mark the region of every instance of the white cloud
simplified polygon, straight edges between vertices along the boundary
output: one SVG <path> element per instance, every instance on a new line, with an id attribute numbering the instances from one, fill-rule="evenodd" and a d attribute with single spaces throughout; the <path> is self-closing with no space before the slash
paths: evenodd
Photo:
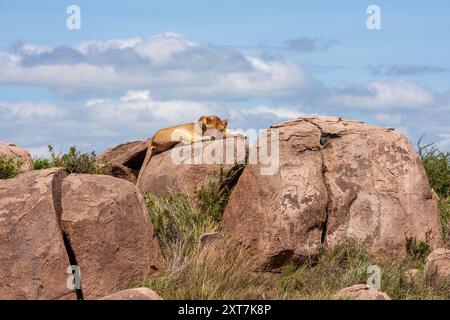
<path id="1" fill-rule="evenodd" d="M 201 99 L 221 98 L 238 99 L 256 97 L 290 97 L 300 95 L 302 91 L 315 86 L 315 82 L 298 64 L 280 59 L 265 60 L 256 56 L 245 55 L 233 49 L 211 45 L 199 44 L 187 40 L 177 33 L 165 33 L 144 39 L 138 38 L 121 39 L 102 42 L 84 42 L 73 48 L 63 47 L 52 48 L 44 46 L 24 45 L 21 50 L 14 52 L 0 52 L 0 61 L 2 65 L 0 72 L 0 83 L 44 86 L 56 91 L 71 92 L 99 91 L 109 92 L 150 89 L 155 96 L 166 98 Z"/>
<path id="2" fill-rule="evenodd" d="M 248 108 L 244 108 L 241 112 L 245 115 L 259 116 L 265 114 L 269 114 L 274 116 L 279 119 L 294 119 L 304 114 L 298 111 L 293 108 L 285 107 L 278 107 L 258 106 L 260 107 Z"/>
<path id="3" fill-rule="evenodd" d="M 435 102 L 434 94 L 430 91 L 411 82 L 400 80 L 388 82 L 373 81 L 363 86 L 349 86 L 341 85 L 325 100 L 329 105 L 347 108 L 376 109 L 416 108 L 424 108 L 432 106 Z"/>
<path id="4" fill-rule="evenodd" d="M 150 92 L 147 90 L 128 90 L 125 95 L 120 98 L 121 101 L 125 101 L 142 100 L 149 100 L 150 98 Z"/>

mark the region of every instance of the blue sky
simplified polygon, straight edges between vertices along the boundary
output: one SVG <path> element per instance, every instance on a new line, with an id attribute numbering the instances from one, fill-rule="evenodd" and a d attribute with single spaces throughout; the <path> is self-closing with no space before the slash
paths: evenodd
<path id="1" fill-rule="evenodd" d="M 147 138 L 159 127 L 193 120 L 205 111 L 230 118 L 230 126 L 243 129 L 260 128 L 303 114 L 328 114 L 346 117 L 395 128 L 407 135 L 413 143 L 424 133 L 428 142 L 435 142 L 443 149 L 450 150 L 450 1 L 414 1 L 299 1 L 123 1 L 19 1 L 2 2 L 0 9 L 0 138 L 28 148 L 35 154 L 45 154 L 46 145 L 50 143 L 63 150 L 74 144 L 101 151 L 110 146 L 129 140 Z M 373 3 L 380 7 L 382 29 L 369 31 L 366 26 L 366 8 Z M 66 8 L 73 3 L 81 8 L 81 30 L 66 29 Z"/>

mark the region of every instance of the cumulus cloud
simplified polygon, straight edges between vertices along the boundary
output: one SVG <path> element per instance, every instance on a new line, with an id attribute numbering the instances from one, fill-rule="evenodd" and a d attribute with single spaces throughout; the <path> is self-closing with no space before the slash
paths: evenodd
<path id="1" fill-rule="evenodd" d="M 0 51 L 0 84 L 42 86 L 64 95 L 76 95 L 80 104 L 46 101 L 0 102 L 0 138 L 28 147 L 37 154 L 44 152 L 49 143 L 61 148 L 76 145 L 93 146 L 98 152 L 124 141 L 149 138 L 159 128 L 193 121 L 203 114 L 214 114 L 229 118 L 232 129 L 266 128 L 272 124 L 306 114 L 328 114 L 357 119 L 395 128 L 404 133 L 414 142 L 423 134 L 432 142 L 450 149 L 449 135 L 450 93 L 439 93 L 413 82 L 399 79 L 404 71 L 386 71 L 396 77 L 389 81 L 374 80 L 364 84 L 341 84 L 331 88 L 323 87 L 297 63 L 278 56 L 265 57 L 211 44 L 194 43 L 175 33 L 167 33 L 145 38 L 129 38 L 98 42 L 84 42 L 72 47 L 22 44 L 8 51 Z M 300 38 L 290 43 L 297 50 L 310 51 L 326 50 L 337 43 L 311 38 Z M 419 70 L 414 72 L 429 72 L 430 69 Z"/>
<path id="2" fill-rule="evenodd" d="M 0 60 L 2 67 L 0 71 L 0 83 L 9 84 L 23 84 L 47 87 L 58 92 L 75 92 L 96 91 L 113 92 L 136 89 L 141 90 L 150 88 L 155 96 L 162 98 L 176 97 L 186 99 L 208 99 L 216 97 L 231 99 L 239 99 L 257 96 L 275 97 L 298 96 L 301 92 L 314 86 L 315 82 L 299 65 L 282 59 L 266 60 L 258 56 L 245 55 L 233 49 L 213 45 L 199 44 L 187 40 L 177 33 L 166 33 L 145 39 L 135 38 L 97 42 L 82 43 L 74 47 L 52 47 L 29 45 L 25 45 L 10 52 L 0 52 Z"/>
<path id="3" fill-rule="evenodd" d="M 408 81 L 400 80 L 387 82 L 373 81 L 361 86 L 349 85 L 341 85 L 336 87 L 325 100 L 327 105 L 357 110 L 366 109 L 380 110 L 385 109 L 396 109 L 426 108 L 431 106 L 436 102 L 435 97 L 433 92 L 427 89 Z"/>

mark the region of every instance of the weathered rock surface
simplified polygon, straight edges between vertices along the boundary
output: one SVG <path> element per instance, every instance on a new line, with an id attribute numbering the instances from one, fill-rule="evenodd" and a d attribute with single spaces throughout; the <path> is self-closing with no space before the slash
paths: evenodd
<path id="1" fill-rule="evenodd" d="M 20 163 L 20 167 L 19 169 L 21 173 L 28 172 L 34 170 L 31 156 L 28 151 L 13 144 L 5 142 L 0 141 L 0 154 L 4 154 L 9 158 L 17 162 L 15 163 Z"/>
<path id="2" fill-rule="evenodd" d="M 417 269 L 410 269 L 406 271 L 405 270 L 403 277 L 406 283 L 410 284 L 414 283 L 414 279 L 416 278 L 420 271 Z"/>
<path id="3" fill-rule="evenodd" d="M 106 172 L 108 174 L 115 177 L 124 179 L 133 183 L 136 183 L 137 178 L 146 154 L 148 146 L 148 141 L 133 141 L 116 146 L 107 150 L 99 156 L 97 158 L 97 164 L 101 166 L 105 166 Z"/>
<path id="4" fill-rule="evenodd" d="M 161 297 L 152 290 L 148 288 L 144 287 L 140 288 L 136 288 L 124 290 L 117 292 L 107 296 L 100 299 L 98 300 L 163 300 Z"/>
<path id="5" fill-rule="evenodd" d="M 185 192 L 188 194 L 193 194 L 205 184 L 212 177 L 218 176 L 218 174 L 222 168 L 225 172 L 233 167 L 235 163 L 241 163 L 245 161 L 248 151 L 247 140 L 238 138 L 232 138 L 230 139 L 198 142 L 191 145 L 177 147 L 167 151 L 154 155 L 146 167 L 141 170 L 138 180 L 137 185 L 141 192 L 151 192 L 157 195 L 167 195 L 171 189 L 174 192 Z"/>
<path id="6" fill-rule="evenodd" d="M 275 269 L 290 260 L 300 261 L 315 255 L 323 245 L 330 247 L 347 240 L 355 240 L 365 245 L 369 252 L 395 254 L 402 256 L 406 254 L 406 238 L 412 238 L 429 243 L 433 249 L 441 244 L 439 216 L 436 199 L 433 195 L 420 159 L 411 145 L 403 135 L 395 131 L 339 118 L 318 116 L 301 118 L 276 125 L 271 128 L 279 130 L 279 170 L 273 175 L 261 175 L 261 164 L 250 164 L 246 167 L 229 200 L 222 223 L 222 231 L 240 240 L 245 246 L 254 248 L 256 252 L 266 256 L 266 268 Z M 256 145 L 250 152 L 250 159 L 257 149 Z M 260 143 L 259 150 L 265 144 Z"/>
<path id="7" fill-rule="evenodd" d="M 438 248 L 431 253 L 427 258 L 425 268 L 427 274 L 432 282 L 436 282 L 443 278 L 450 278 L 450 250 L 443 248 Z"/>
<path id="8" fill-rule="evenodd" d="M 112 293 L 125 287 L 129 287 L 138 283 L 144 279 L 153 268 L 160 268 L 163 263 L 158 241 L 154 238 L 153 227 L 149 221 L 148 213 L 141 195 L 133 184 L 127 181 L 104 175 L 94 175 L 72 174 L 63 180 L 62 187 L 62 214 L 61 221 L 64 232 L 67 236 L 81 272 L 81 283 L 83 294 L 86 299 L 95 299 Z"/>
<path id="9" fill-rule="evenodd" d="M 70 264 L 58 220 L 57 187 L 66 174 L 60 169 L 45 170 L 29 172 L 12 179 L 0 180 L 0 299 L 77 299 L 74 291 L 67 288 L 66 283 L 68 276 L 66 271 Z"/>
<path id="10" fill-rule="evenodd" d="M 336 293 L 333 297 L 334 299 L 343 300 L 391 300 L 391 298 L 385 293 L 365 284 L 360 284 L 342 289 Z"/>

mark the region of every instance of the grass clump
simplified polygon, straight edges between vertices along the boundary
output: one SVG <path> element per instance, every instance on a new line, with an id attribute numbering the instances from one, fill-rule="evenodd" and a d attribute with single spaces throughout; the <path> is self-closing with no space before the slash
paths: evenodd
<path id="1" fill-rule="evenodd" d="M 6 155 L 0 154 L 0 179 L 7 179 L 12 178 L 17 176 L 20 172 L 19 167 L 20 169 L 20 163 L 19 163 L 11 158 L 7 157 Z"/>

